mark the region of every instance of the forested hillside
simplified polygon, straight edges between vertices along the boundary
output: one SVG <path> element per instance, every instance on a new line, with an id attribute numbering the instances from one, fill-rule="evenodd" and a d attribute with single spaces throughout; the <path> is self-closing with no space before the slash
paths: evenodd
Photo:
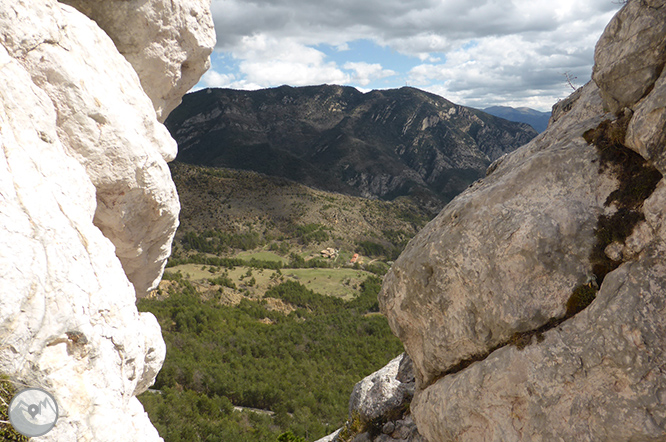
<path id="1" fill-rule="evenodd" d="M 378 313 L 377 296 L 383 274 L 411 238 L 430 217 L 407 198 L 388 202 L 319 191 L 287 180 L 246 172 L 198 167 L 175 163 L 170 166 L 182 201 L 181 223 L 162 284 L 150 297 L 139 301 L 139 310 L 152 312 L 159 320 L 167 346 L 167 358 L 152 390 L 139 397 L 166 442 L 201 440 L 214 441 L 276 441 L 279 435 L 314 440 L 340 427 L 347 418 L 347 404 L 353 385 L 403 351 L 401 343 L 391 333 L 385 318 Z"/>

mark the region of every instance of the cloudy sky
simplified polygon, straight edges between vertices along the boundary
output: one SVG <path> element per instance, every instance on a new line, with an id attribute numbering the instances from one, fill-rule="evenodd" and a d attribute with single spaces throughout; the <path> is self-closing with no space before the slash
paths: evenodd
<path id="1" fill-rule="evenodd" d="M 363 91 L 411 86 L 430 91 L 460 104 L 481 108 L 493 105 L 525 106 L 544 111 L 573 91 L 566 81 L 566 72 L 577 87 L 590 80 L 595 42 L 619 6 L 619 0 L 266 0 L 211 0 L 217 35 L 217 47 L 212 56 L 212 66 L 197 86 L 254 89 L 286 85 L 298 86 L 328 83 L 354 86 Z"/>

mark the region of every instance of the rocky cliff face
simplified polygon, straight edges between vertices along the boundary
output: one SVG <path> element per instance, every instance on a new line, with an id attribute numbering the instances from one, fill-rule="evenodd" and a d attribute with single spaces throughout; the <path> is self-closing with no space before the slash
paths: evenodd
<path id="1" fill-rule="evenodd" d="M 310 186 L 370 198 L 392 199 L 404 195 L 414 196 L 426 206 L 438 209 L 483 174 L 488 165 L 500 156 L 524 144 L 537 135 L 529 125 L 510 122 L 473 109 L 453 104 L 441 97 L 408 87 L 395 90 L 374 91 L 364 94 L 353 88 L 325 85 L 300 88 L 284 87 L 250 92 L 218 89 L 210 89 L 188 94 L 165 123 L 179 144 L 178 160 L 193 164 L 253 170 L 270 175 L 285 177 Z"/>
<path id="2" fill-rule="evenodd" d="M 410 408 L 420 433 L 427 441 L 523 441 L 546 440 L 606 441 L 666 440 L 666 222 L 666 183 L 663 179 L 666 130 L 666 2 L 662 0 L 630 0 L 609 24 L 596 49 L 593 81 L 556 107 L 548 130 L 525 146 L 499 159 L 489 168 L 488 175 L 456 198 L 414 238 L 386 276 L 379 303 L 413 362 L 417 388 Z"/>
<path id="3" fill-rule="evenodd" d="M 136 312 L 135 297 L 146 293 L 160 278 L 177 222 L 179 205 L 166 163 L 176 155 L 176 144 L 158 120 L 155 109 L 169 108 L 145 94 L 134 66 L 142 64 L 138 55 L 129 63 L 106 33 L 94 22 L 75 9 L 53 0 L 29 2 L 0 1 L 0 143 L 2 150 L 0 157 L 0 262 L 4 270 L 0 278 L 0 371 L 20 384 L 45 388 L 54 394 L 61 412 L 57 426 L 40 440 L 67 441 L 160 440 L 135 396 L 146 389 L 153 381 L 163 361 L 165 348 L 154 316 Z M 203 68 L 213 40 L 212 28 L 201 27 L 198 41 L 208 45 L 192 53 Z M 181 14 L 179 8 L 144 14 L 141 19 L 148 23 L 158 15 Z M 141 45 L 172 45 L 158 38 L 153 42 L 141 41 Z M 143 2 L 138 15 L 151 11 L 152 2 Z M 174 53 L 189 53 L 192 48 L 172 46 Z M 131 16 L 135 2 L 125 2 L 125 12 Z M 90 4 L 88 13 L 102 4 Z M 197 12 L 210 16 L 203 6 Z M 178 95 L 174 88 L 166 94 Z"/>

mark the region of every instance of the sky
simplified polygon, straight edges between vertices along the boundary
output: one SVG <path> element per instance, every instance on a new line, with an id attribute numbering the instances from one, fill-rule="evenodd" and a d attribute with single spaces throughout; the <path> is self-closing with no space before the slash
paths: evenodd
<path id="1" fill-rule="evenodd" d="M 573 90 L 567 79 L 576 87 L 584 85 L 591 77 L 595 43 L 620 5 L 617 0 L 232 0 L 212 0 L 211 7 L 217 35 L 217 46 L 211 57 L 211 68 L 194 88 L 217 87 L 251 90 L 285 85 L 296 86 L 327 84 L 349 85 L 363 91 L 411 86 L 440 95 L 458 104 L 479 108 L 500 105 L 550 111 L 553 104 L 569 95 Z"/>

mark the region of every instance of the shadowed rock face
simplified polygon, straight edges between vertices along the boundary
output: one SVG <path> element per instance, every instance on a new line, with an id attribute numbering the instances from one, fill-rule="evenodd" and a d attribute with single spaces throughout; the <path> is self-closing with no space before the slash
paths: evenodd
<path id="1" fill-rule="evenodd" d="M 161 441 L 135 396 L 151 386 L 164 360 L 165 348 L 158 323 L 151 314 L 136 312 L 135 299 L 159 280 L 177 224 L 179 204 L 166 162 L 176 155 L 176 144 L 156 117 L 154 104 L 142 89 L 139 76 L 100 27 L 72 7 L 51 0 L 35 2 L 0 1 L 0 264 L 4 270 L 0 276 L 0 372 L 23 385 L 48 389 L 58 401 L 60 416 L 55 428 L 39 440 L 52 441 Z"/>
<path id="2" fill-rule="evenodd" d="M 532 139 L 537 134 L 531 127 L 497 118 L 477 110 L 456 105 L 440 97 L 412 88 L 377 91 L 364 94 L 353 88 L 327 85 L 298 88 L 285 87 L 256 91 L 209 89 L 186 95 L 181 105 L 167 119 L 166 124 L 179 145 L 178 160 L 192 164 L 248 169 L 271 175 L 284 177 L 318 188 L 371 198 L 391 199 L 403 195 L 412 195 L 436 212 L 449 200 L 481 176 L 492 161 Z"/>
<path id="3" fill-rule="evenodd" d="M 630 1 L 612 20 L 597 46 L 593 81 L 556 107 L 548 129 L 527 145 L 503 157 L 490 167 L 488 176 L 459 195 L 413 239 L 387 275 L 380 296 L 380 306 L 413 361 L 417 386 L 411 410 L 421 435 L 430 441 L 511 441 L 564 440 L 591 441 L 662 440 L 666 439 L 666 308 L 666 238 L 664 229 L 666 185 L 625 180 L 622 162 L 609 167 L 606 152 L 586 142 L 592 128 L 607 127 L 609 142 L 623 158 L 634 150 L 644 158 L 644 167 L 664 171 L 664 52 L 666 9 L 663 1 Z M 622 222 L 611 228 L 601 224 L 621 211 L 626 203 L 616 197 L 642 191 L 649 187 L 634 209 L 636 223 L 624 237 Z M 567 311 L 574 294 L 586 287 L 593 292 L 599 289 L 589 307 L 576 314 Z M 596 249 L 602 240 L 611 243 L 600 253 L 613 263 L 608 274 L 595 274 Z M 515 346 L 517 336 L 528 338 Z M 600 123 L 618 118 L 617 123 Z"/>

